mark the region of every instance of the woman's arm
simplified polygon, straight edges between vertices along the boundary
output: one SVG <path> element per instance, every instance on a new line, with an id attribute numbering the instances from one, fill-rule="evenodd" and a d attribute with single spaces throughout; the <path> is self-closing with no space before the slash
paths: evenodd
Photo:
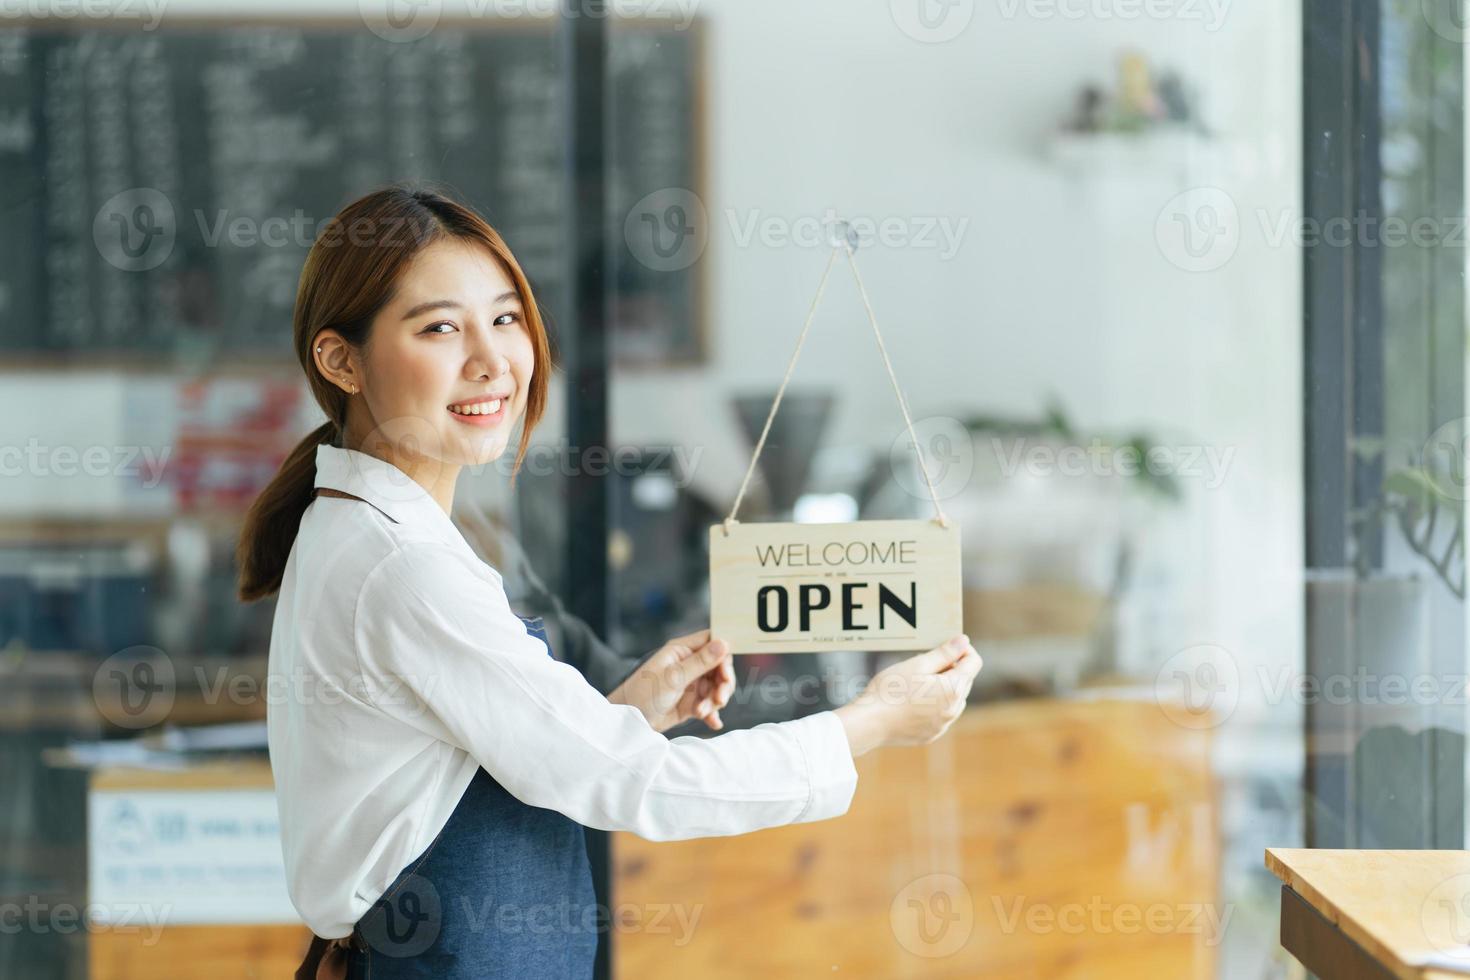
<path id="1" fill-rule="evenodd" d="M 840 815 L 848 809 L 858 780 L 844 723 L 834 712 L 820 712 L 791 722 L 763 725 L 710 738 L 666 738 L 653 730 L 637 707 L 611 704 L 570 665 L 553 660 L 512 613 L 498 584 L 451 547 L 421 542 L 394 552 L 370 573 L 359 597 L 354 633 L 369 700 L 405 724 L 464 749 L 516 797 L 529 804 L 554 809 L 592 828 L 629 831 L 654 841 L 726 835 Z"/>

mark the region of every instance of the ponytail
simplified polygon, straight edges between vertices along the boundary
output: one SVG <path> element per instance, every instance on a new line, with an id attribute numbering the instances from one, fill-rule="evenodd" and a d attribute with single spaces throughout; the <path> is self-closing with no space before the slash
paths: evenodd
<path id="1" fill-rule="evenodd" d="M 317 446 L 333 444 L 338 432 L 336 422 L 328 421 L 311 432 L 286 458 L 277 474 L 252 504 L 246 516 L 236 552 L 236 563 L 239 570 L 239 599 L 245 602 L 252 602 L 275 594 L 280 588 L 290 550 L 295 541 L 302 517 L 313 496 L 315 484 L 315 459 Z"/>

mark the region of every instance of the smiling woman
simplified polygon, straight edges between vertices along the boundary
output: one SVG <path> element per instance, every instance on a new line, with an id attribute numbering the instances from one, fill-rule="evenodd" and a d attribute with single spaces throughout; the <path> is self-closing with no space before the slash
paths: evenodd
<path id="1" fill-rule="evenodd" d="M 238 553 L 241 600 L 253 601 L 273 594 L 279 587 L 301 517 L 312 498 L 316 448 L 325 445 L 372 449 L 412 477 L 430 477 L 436 501 L 448 504 L 459 468 L 496 458 L 505 450 L 516 418 L 524 419 L 515 464 L 522 462 L 533 430 L 544 412 L 551 357 L 546 333 L 527 278 L 502 237 L 470 208 L 428 191 L 391 187 L 356 200 L 332 219 L 307 256 L 293 318 L 293 342 L 314 397 L 328 419 L 290 452 L 277 475 L 247 513 Z M 487 399 L 503 401 L 494 414 L 464 415 L 462 407 Z"/>
<path id="2" fill-rule="evenodd" d="M 550 362 L 547 339 L 526 279 L 500 237 L 470 210 L 432 193 L 393 188 L 368 195 L 337 217 L 350 234 L 325 236 L 312 246 L 299 286 L 294 341 L 326 422 L 299 445 L 249 513 L 239 548 L 242 598 L 277 593 L 267 669 L 275 689 L 305 692 L 267 702 L 267 733 L 289 897 L 315 936 L 297 977 L 587 977 L 596 951 L 598 917 L 583 829 L 626 830 L 651 840 L 731 835 L 845 813 L 857 784 L 853 757 L 881 745 L 932 741 L 958 717 L 980 662 L 964 637 L 888 669 L 872 682 L 884 693 L 829 711 L 710 738 L 665 738 L 661 732 L 697 717 L 716 730 L 735 683 L 728 644 L 703 630 L 668 641 L 606 692 L 554 651 L 540 624 L 512 612 L 498 570 L 481 559 L 450 517 L 460 470 L 500 457 L 521 421 L 517 468 L 545 404 Z M 497 911 L 567 910 L 558 928 L 523 931 L 482 917 L 492 901 Z"/>

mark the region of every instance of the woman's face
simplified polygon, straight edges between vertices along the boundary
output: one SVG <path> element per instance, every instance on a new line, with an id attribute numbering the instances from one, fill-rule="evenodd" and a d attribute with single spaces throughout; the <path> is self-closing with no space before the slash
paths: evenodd
<path id="1" fill-rule="evenodd" d="M 508 273 L 488 250 L 477 244 L 446 238 L 422 250 L 402 274 L 392 299 L 374 319 L 363 358 L 352 357 L 354 369 L 360 368 L 359 393 L 350 397 L 348 430 L 361 438 L 387 440 L 392 446 L 364 446 L 369 451 L 389 450 L 396 459 L 423 462 L 436 460 L 454 467 L 481 464 L 498 458 L 508 447 L 512 430 L 525 411 L 534 367 L 534 352 L 520 297 Z"/>

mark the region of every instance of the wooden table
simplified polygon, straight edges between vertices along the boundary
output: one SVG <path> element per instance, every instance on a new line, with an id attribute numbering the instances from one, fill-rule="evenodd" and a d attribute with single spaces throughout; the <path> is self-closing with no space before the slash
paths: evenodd
<path id="1" fill-rule="evenodd" d="M 1267 849 L 1266 866 L 1282 881 L 1281 944 L 1322 980 L 1449 980 L 1467 977 L 1470 973 L 1437 968 L 1458 963 L 1470 967 L 1470 851 L 1384 851 L 1297 849 Z"/>

